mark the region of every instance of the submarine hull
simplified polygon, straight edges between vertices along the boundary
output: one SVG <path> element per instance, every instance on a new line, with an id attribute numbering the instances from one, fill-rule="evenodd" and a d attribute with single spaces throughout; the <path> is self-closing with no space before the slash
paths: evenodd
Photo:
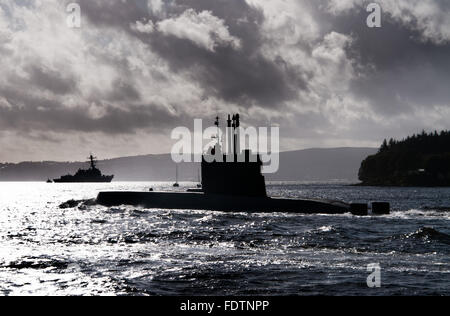
<path id="1" fill-rule="evenodd" d="M 167 209 L 188 210 L 204 210 L 228 212 L 247 212 L 270 213 L 276 212 L 285 213 L 314 214 L 342 214 L 350 212 L 350 206 L 343 202 L 323 200 L 302 200 L 264 197 L 251 197 L 237 196 L 215 195 L 191 192 L 182 193 L 160 192 L 100 192 L 97 198 L 97 203 L 108 207 L 124 205 L 139 206 L 149 208 Z"/>

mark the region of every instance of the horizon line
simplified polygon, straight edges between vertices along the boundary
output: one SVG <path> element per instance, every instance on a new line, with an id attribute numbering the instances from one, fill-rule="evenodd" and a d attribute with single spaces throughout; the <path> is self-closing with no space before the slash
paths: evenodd
<path id="1" fill-rule="evenodd" d="M 345 149 L 380 149 L 377 147 L 361 147 L 343 146 L 341 147 L 315 147 L 300 149 L 280 151 L 279 154 L 294 152 L 306 151 L 311 150 L 322 150 Z M 75 161 L 43 160 L 23 160 L 16 162 L 9 162 L 5 161 L 0 163 L 0 165 L 11 164 L 16 165 L 24 163 L 46 163 L 44 162 L 51 163 L 83 163 L 87 161 L 83 161 L 79 160 Z M 98 159 L 98 161 L 108 161 L 127 158 L 132 158 L 150 156 L 160 156 L 171 155 L 171 153 L 167 153 L 153 154 L 139 154 L 135 155 L 123 156 L 114 157 L 110 158 Z M 194 153 L 189 153 L 192 154 Z"/>

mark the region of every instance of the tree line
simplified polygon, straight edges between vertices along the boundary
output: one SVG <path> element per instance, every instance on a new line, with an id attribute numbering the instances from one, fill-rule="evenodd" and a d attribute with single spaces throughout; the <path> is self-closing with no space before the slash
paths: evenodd
<path id="1" fill-rule="evenodd" d="M 362 162 L 359 174 L 359 178 L 364 185 L 399 186 L 450 186 L 450 131 L 446 131 L 427 133 L 423 130 L 422 133 L 409 136 L 399 141 L 394 139 L 384 140 L 377 154 L 370 156 Z"/>

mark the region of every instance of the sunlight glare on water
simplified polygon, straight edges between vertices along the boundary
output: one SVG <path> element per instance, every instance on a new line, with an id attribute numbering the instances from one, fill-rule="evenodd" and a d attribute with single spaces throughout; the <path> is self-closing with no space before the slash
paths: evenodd
<path id="1" fill-rule="evenodd" d="M 450 224 L 450 189 L 378 188 L 364 188 L 335 184 L 280 184 L 268 186 L 270 195 L 299 198 L 305 197 L 339 199 L 347 201 L 368 201 L 381 200 L 391 202 L 393 209 L 392 215 L 381 217 L 355 217 L 349 214 L 334 216 L 317 215 L 228 213 L 187 210 L 152 210 L 127 206 L 109 208 L 93 205 L 81 205 L 73 208 L 61 209 L 59 205 L 69 200 L 85 200 L 95 198 L 98 192 L 104 190 L 173 190 L 169 183 L 56 184 L 36 183 L 0 183 L 0 210 L 0 294 L 9 295 L 180 295 L 188 294 L 207 295 L 309 295 L 313 294 L 332 295 L 450 294 Z M 381 263 L 384 285 L 379 289 L 369 289 L 366 284 L 367 266 L 371 263 Z"/>

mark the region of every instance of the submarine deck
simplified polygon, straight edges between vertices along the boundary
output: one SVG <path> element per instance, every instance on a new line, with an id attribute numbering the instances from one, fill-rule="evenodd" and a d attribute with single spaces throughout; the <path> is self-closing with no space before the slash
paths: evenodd
<path id="1" fill-rule="evenodd" d="M 139 192 L 118 191 L 114 192 L 100 192 L 96 200 L 98 204 L 109 207 L 123 205 L 140 206 L 148 208 L 187 210 L 204 210 L 230 212 L 275 213 L 273 212 L 288 213 L 311 214 L 342 214 L 350 212 L 350 205 L 339 201 L 304 199 L 293 199 L 262 197 L 250 197 L 218 195 L 207 195 L 202 193 L 190 192 Z"/>

